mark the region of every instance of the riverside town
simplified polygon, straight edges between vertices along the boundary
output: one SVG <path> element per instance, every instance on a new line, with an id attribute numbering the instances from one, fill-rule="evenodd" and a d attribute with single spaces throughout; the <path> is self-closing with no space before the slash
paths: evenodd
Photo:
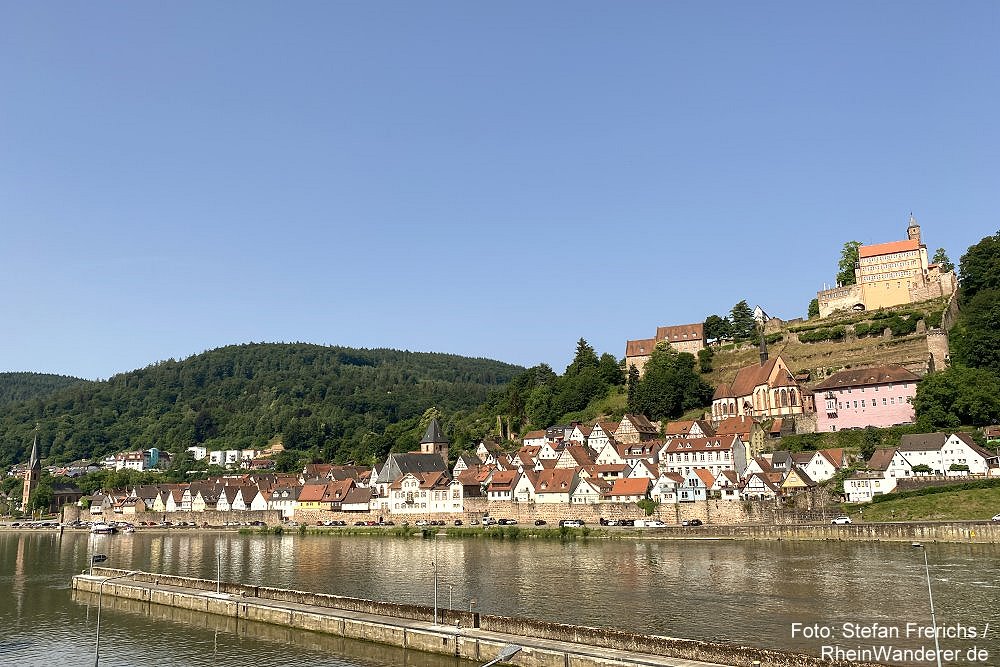
<path id="1" fill-rule="evenodd" d="M 963 254 L 960 281 L 943 250 L 931 261 L 913 215 L 901 240 L 843 247 L 855 281 L 818 292 L 805 319 L 780 320 L 742 299 L 725 316 L 709 315 L 702 323 L 661 325 L 651 338 L 624 341 L 624 357 L 597 353 L 584 338 L 562 376 L 543 364 L 526 370 L 483 360 L 445 359 L 455 373 L 445 381 L 439 356 L 290 344 L 236 345 L 95 382 L 9 374 L 11 387 L 36 385 L 32 396 L 7 402 L 0 424 L 12 463 L 3 482 L 1 540 L 17 534 L 16 554 L 55 533 L 88 559 L 72 579 L 75 604 L 106 606 L 110 596 L 123 614 L 138 600 L 149 615 L 155 605 L 282 627 L 483 662 L 501 654 L 515 664 L 562 664 L 572 653 L 589 666 L 613 656 L 627 664 L 751 665 L 906 664 L 938 660 L 986 664 L 999 653 L 992 596 L 974 582 L 996 581 L 971 565 L 964 593 L 931 576 L 931 562 L 964 558 L 955 548 L 995 550 L 1000 541 L 1000 365 L 989 315 L 1000 307 L 990 262 L 1000 261 L 1000 235 L 986 238 Z M 602 559 L 628 542 L 663 551 L 670 569 L 705 570 L 703 577 L 741 587 L 722 564 L 741 561 L 742 544 L 771 544 L 764 558 L 789 569 L 796 549 L 853 549 L 891 549 L 885 556 L 847 552 L 845 560 L 873 568 L 856 586 L 906 583 L 907 614 L 890 623 L 864 605 L 793 613 L 787 597 L 768 636 L 755 642 L 738 632 L 721 640 L 694 622 L 658 621 L 607 631 L 509 600 L 483 598 L 449 578 L 447 605 L 439 585 L 441 554 L 450 569 L 469 567 L 482 540 L 515 554 L 538 552 L 558 561 L 572 545 L 591 544 L 587 557 Z M 333 557 L 372 540 L 390 550 L 377 558 L 407 568 L 392 544 L 421 552 L 411 567 L 430 568 L 431 584 L 418 576 L 392 590 L 352 584 L 301 594 L 302 582 L 256 575 L 268 562 L 244 551 L 277 548 L 275 567 Z M 923 593 L 947 607 L 964 595 L 966 615 L 918 621 Z M 614 555 L 623 573 L 658 567 Z M 824 613 L 857 619 L 831 626 Z M 15 567 L 24 573 L 29 561 L 17 554 Z M 511 575 L 530 580 L 531 567 Z M 762 571 L 763 561 L 739 577 Z"/>

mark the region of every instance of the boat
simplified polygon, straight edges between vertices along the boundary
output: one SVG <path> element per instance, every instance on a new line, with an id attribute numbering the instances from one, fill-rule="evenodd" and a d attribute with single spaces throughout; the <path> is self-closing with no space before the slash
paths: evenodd
<path id="1" fill-rule="evenodd" d="M 98 522 L 93 524 L 92 525 L 90 531 L 93 534 L 111 534 L 116 532 L 117 528 L 110 524 L 102 522 Z"/>

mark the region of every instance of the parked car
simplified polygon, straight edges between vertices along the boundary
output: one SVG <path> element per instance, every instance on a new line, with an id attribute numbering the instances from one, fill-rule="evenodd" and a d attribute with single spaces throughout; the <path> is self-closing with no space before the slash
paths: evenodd
<path id="1" fill-rule="evenodd" d="M 482 521 L 482 525 L 485 526 L 494 525 L 498 522 L 494 518 L 486 516 L 487 517 L 483 517 Z"/>
<path id="2" fill-rule="evenodd" d="M 635 520 L 631 519 L 623 519 L 619 520 L 618 525 L 621 526 L 630 527 L 635 525 Z"/>
<path id="3" fill-rule="evenodd" d="M 463 525 L 463 521 L 461 519 L 457 519 L 454 521 L 454 525 L 457 526 L 461 526 Z"/>
<path id="4" fill-rule="evenodd" d="M 578 519 L 562 519 L 559 525 L 562 527 L 570 527 L 579 528 L 585 526 L 585 521 Z"/>
<path id="5" fill-rule="evenodd" d="M 535 526 L 542 526 L 546 525 L 546 521 L 542 519 L 536 519 L 534 523 Z"/>
<path id="6" fill-rule="evenodd" d="M 682 526 L 687 526 L 691 527 L 700 526 L 704 524 L 700 519 L 695 518 L 691 519 L 682 521 Z M 662 526 L 662 521 L 661 524 Z"/>
<path id="7" fill-rule="evenodd" d="M 424 519 L 420 519 L 415 522 L 415 526 L 421 527 L 430 525 L 429 521 Z"/>
<path id="8" fill-rule="evenodd" d="M 849 516 L 842 515 L 834 518 L 831 522 L 832 525 L 848 525 L 853 523 Z"/>
<path id="9" fill-rule="evenodd" d="M 653 527 L 665 527 L 666 524 L 663 521 L 654 519 L 648 519 L 644 521 L 644 526 L 652 528 Z M 685 523 L 685 525 L 699 525 L 702 523 L 698 520 L 694 519 L 690 521 L 697 521 L 697 524 Z"/>
<path id="10" fill-rule="evenodd" d="M 498 525 L 517 525 L 517 520 L 510 518 L 502 518 L 497 521 Z"/>
<path id="11" fill-rule="evenodd" d="M 996 522 L 1000 522 L 1000 513 L 994 515 L 991 520 Z"/>
<path id="12" fill-rule="evenodd" d="M 600 525 L 605 526 L 619 526 L 619 520 L 615 519 L 606 519 L 602 517 L 599 519 Z"/>

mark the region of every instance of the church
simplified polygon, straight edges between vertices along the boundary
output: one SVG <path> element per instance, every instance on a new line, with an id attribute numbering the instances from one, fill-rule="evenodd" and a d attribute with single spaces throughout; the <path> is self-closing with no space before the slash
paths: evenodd
<path id="1" fill-rule="evenodd" d="M 761 341 L 760 363 L 741 368 L 732 383 L 723 383 L 716 389 L 712 403 L 712 420 L 716 423 L 731 417 L 748 417 L 760 421 L 810 412 L 810 397 L 804 396 L 802 389 L 779 354 L 770 360 L 764 341 Z"/>

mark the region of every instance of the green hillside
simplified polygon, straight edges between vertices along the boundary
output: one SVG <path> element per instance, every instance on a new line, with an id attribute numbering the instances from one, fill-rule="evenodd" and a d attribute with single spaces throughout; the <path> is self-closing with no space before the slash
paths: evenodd
<path id="1" fill-rule="evenodd" d="M 0 410 L 11 403 L 47 396 L 61 389 L 89 381 L 78 378 L 60 375 L 24 372 L 9 372 L 0 374 Z"/>
<path id="2" fill-rule="evenodd" d="M 505 386 L 523 368 L 497 361 L 442 354 L 332 347 L 298 344 L 247 344 L 216 349 L 179 361 L 170 360 L 99 382 L 78 383 L 48 394 L 0 407 L 0 465 L 26 460 L 34 426 L 38 423 L 43 458 L 50 462 L 65 462 L 85 456 L 99 456 L 120 450 L 154 447 L 175 453 L 195 444 L 213 449 L 260 448 L 276 437 L 289 449 L 299 450 L 327 460 L 367 462 L 393 449 L 409 449 L 417 444 L 420 417 L 433 406 L 442 413 L 444 426 L 453 439 L 469 438 L 467 413 L 483 403 L 491 390 Z"/>

